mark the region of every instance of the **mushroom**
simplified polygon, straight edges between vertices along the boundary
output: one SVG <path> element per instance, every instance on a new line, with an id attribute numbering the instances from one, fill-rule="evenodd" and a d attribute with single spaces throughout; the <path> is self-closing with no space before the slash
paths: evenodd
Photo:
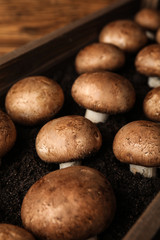
<path id="1" fill-rule="evenodd" d="M 115 73 L 105 71 L 103 72 L 85 73 L 81 75 L 77 78 L 72 86 L 71 93 L 74 100 L 81 106 L 87 109 L 85 115 L 85 117 L 95 123 L 100 122 L 105 122 L 109 114 L 114 114 L 123 113 L 131 109 L 135 102 L 135 92 L 133 87 L 130 81 L 123 77 Z"/>
<path id="2" fill-rule="evenodd" d="M 5 103 L 6 110 L 13 120 L 14 121 L 20 124 L 27 125 L 35 125 L 51 119 L 61 108 L 63 104 L 64 100 L 64 96 L 63 91 L 60 86 L 57 82 L 53 80 L 43 76 L 32 76 L 23 79 L 15 83 L 9 90 L 6 96 Z"/>
<path id="3" fill-rule="evenodd" d="M 81 116 L 74 115 L 70 116 L 66 116 L 55 119 L 45 124 L 40 130 L 36 138 L 36 150 L 38 155 L 43 161 L 55 163 L 59 163 L 61 168 L 68 167 L 74 165 L 79 165 L 81 160 L 90 155 L 98 151 L 102 144 L 102 137 L 100 132 L 96 125 L 87 119 Z"/>
<path id="4" fill-rule="evenodd" d="M 147 43 L 147 37 L 145 33 L 142 29 L 138 24 L 131 20 L 125 20 L 127 19 L 123 20 L 119 20 L 113 21 L 104 26 L 99 35 L 99 41 L 105 43 L 110 43 L 114 45 L 127 52 L 135 52 L 137 51 Z"/>
<path id="5" fill-rule="evenodd" d="M 53 240 L 73 240 L 96 239 L 95 236 L 106 229 L 111 223 L 115 213 L 116 203 L 115 196 L 111 186 L 105 176 L 95 169 L 83 166 L 74 166 L 63 169 L 54 171 L 49 173 L 33 184 L 22 201 L 21 216 L 22 222 L 25 228 L 32 232 L 36 236 L 41 239 Z"/>
<path id="6" fill-rule="evenodd" d="M 0 226 L 0 240 L 35 240 L 35 239 L 32 235 L 31 233 L 30 233 L 26 230 L 20 227 L 10 224 L 1 223 Z"/>
<path id="7" fill-rule="evenodd" d="M 140 73 L 145 75 L 148 76 L 148 86 L 152 88 L 160 86 L 160 44 L 153 44 L 149 45 L 140 50 L 140 51 L 137 55 L 135 61 L 136 70 Z"/>
<path id="8" fill-rule="evenodd" d="M 160 166 L 160 124 L 150 121 L 141 120 L 137 120 L 129 123 L 123 126 L 117 133 L 114 138 L 113 145 L 113 151 L 116 158 L 120 161 L 124 163 L 130 163 L 130 171 L 135 174 L 137 172 L 141 174 L 145 177 L 156 177 L 156 167 Z"/>
<path id="9" fill-rule="evenodd" d="M 9 152 L 14 145 L 16 140 L 16 129 L 14 124 L 10 117 L 5 113 L 1 110 L 0 111 L 0 162 L 1 160 L 1 159 L 5 154 Z"/>
<path id="10" fill-rule="evenodd" d="M 143 110 L 147 118 L 149 118 L 151 120 L 160 122 L 160 87 L 156 87 L 158 88 L 155 88 L 149 91 L 146 95 L 143 102 Z"/>
<path id="11" fill-rule="evenodd" d="M 99 43 L 94 43 L 87 46 L 80 50 L 76 57 L 75 62 L 76 71 L 80 74 L 87 72 L 93 72 L 97 71 L 106 70 L 113 71 L 123 66 L 125 62 L 125 55 L 123 51 L 117 47 L 111 44 Z"/>
<path id="12" fill-rule="evenodd" d="M 149 8 L 143 8 L 136 14 L 134 19 L 136 23 L 140 25 L 141 27 L 145 29 L 147 37 L 152 40 L 156 39 L 155 38 L 155 33 L 160 26 L 160 15 L 158 10 Z"/>

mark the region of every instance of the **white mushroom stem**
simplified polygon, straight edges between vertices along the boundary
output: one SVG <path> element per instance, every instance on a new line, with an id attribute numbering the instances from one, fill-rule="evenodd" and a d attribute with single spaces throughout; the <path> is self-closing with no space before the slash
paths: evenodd
<path id="1" fill-rule="evenodd" d="M 85 115 L 85 119 L 86 118 L 93 122 L 93 123 L 97 123 L 102 122 L 102 123 L 106 122 L 107 119 L 109 115 L 105 113 L 96 112 L 89 109 L 86 109 Z"/>
<path id="2" fill-rule="evenodd" d="M 73 166 L 77 166 L 81 165 L 81 161 L 74 161 L 70 162 L 66 162 L 62 163 L 59 164 L 59 168 L 61 169 Z"/>
<path id="3" fill-rule="evenodd" d="M 147 29 L 146 34 L 147 38 L 151 40 L 154 40 L 155 38 L 155 34 L 152 32 L 148 30 Z"/>
<path id="4" fill-rule="evenodd" d="M 147 167 L 131 164 L 130 165 L 130 171 L 134 174 L 139 173 L 143 175 L 145 177 L 151 178 L 152 177 L 156 177 L 156 171 L 157 173 L 156 168 L 157 167 Z"/>
<path id="5" fill-rule="evenodd" d="M 88 238 L 87 240 L 98 240 L 97 236 L 93 236 L 95 237 Z"/>
<path id="6" fill-rule="evenodd" d="M 160 86 L 160 77 L 154 77 L 152 76 L 148 78 L 148 86 L 152 88 L 155 88 Z"/>

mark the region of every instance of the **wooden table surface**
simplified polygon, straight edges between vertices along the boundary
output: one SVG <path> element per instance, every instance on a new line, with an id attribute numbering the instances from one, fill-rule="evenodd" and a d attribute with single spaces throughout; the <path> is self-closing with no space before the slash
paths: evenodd
<path id="1" fill-rule="evenodd" d="M 0 56 L 1 56 L 27 43 L 43 36 L 70 23 L 105 7 L 110 4 L 114 3 L 119 0 L 32 0 L 0 0 Z"/>

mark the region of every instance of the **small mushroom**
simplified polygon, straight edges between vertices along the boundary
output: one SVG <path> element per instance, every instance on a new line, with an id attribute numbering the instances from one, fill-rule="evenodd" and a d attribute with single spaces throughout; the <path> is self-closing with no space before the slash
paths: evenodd
<path id="1" fill-rule="evenodd" d="M 32 76 L 23 79 L 15 83 L 9 90 L 6 96 L 5 103 L 6 110 L 13 120 L 14 121 L 23 125 L 35 125 L 51 119 L 61 108 L 63 104 L 64 100 L 64 96 L 63 91 L 60 86 L 57 82 L 53 80 L 43 76 Z"/>
<path id="2" fill-rule="evenodd" d="M 106 70 L 113 71 L 123 66 L 125 62 L 125 55 L 122 50 L 115 46 L 111 44 L 99 43 L 94 43 L 87 46 L 80 50 L 76 57 L 75 62 L 76 71 L 80 74 L 87 72 L 93 72 L 97 71 Z"/>
<path id="3" fill-rule="evenodd" d="M 114 45 L 127 52 L 135 52 L 137 51 L 144 46 L 147 42 L 147 37 L 145 33 L 142 29 L 138 24 L 131 20 L 125 20 L 118 20 L 108 23 L 101 31 L 99 35 L 99 41 L 105 43 L 110 43 Z"/>
<path id="4" fill-rule="evenodd" d="M 96 235 L 105 230 L 111 223 L 115 213 L 116 203 L 115 196 L 111 186 L 107 179 L 98 171 L 92 168 L 81 166 L 74 166 L 63 169 L 54 171 L 49 173 L 33 184 L 22 201 L 21 216 L 22 222 L 25 228 L 32 232 L 38 239 L 57 240 L 75 240 L 96 239 Z"/>
<path id="5" fill-rule="evenodd" d="M 141 27 L 145 29 L 147 37 L 152 40 L 156 39 L 155 38 L 155 33 L 160 26 L 160 14 L 158 10 L 149 8 L 144 8 L 137 12 L 137 13 L 134 18 L 136 23 L 140 25 Z"/>
<path id="6" fill-rule="evenodd" d="M 5 113 L 1 110 L 0 111 L 0 162 L 1 160 L 1 159 L 5 154 L 9 152 L 14 145 L 16 140 L 16 129 L 14 124 L 10 117 Z"/>
<path id="7" fill-rule="evenodd" d="M 109 114 L 114 114 L 123 113 L 131 109 L 135 102 L 135 92 L 133 87 L 130 81 L 123 77 L 115 73 L 105 71 L 103 72 L 85 73 L 81 75 L 77 78 L 72 86 L 71 93 L 74 100 L 81 106 L 87 109 L 85 115 L 85 117 L 95 123 L 100 122 L 105 122 Z"/>
<path id="8" fill-rule="evenodd" d="M 10 224 L 7 224 L 4 223 L 0 224 L 0 240 L 35 240 L 35 239 L 32 235 L 31 233 L 30 233 L 26 230 L 20 227 Z"/>
<path id="9" fill-rule="evenodd" d="M 79 165 L 81 160 L 99 150 L 102 144 L 102 137 L 100 132 L 96 125 L 87 119 L 81 116 L 71 115 L 73 116 L 67 116 L 58 118 L 51 121 L 45 124 L 40 130 L 36 138 L 36 150 L 38 155 L 43 161 L 55 163 L 59 163 L 61 168 L 63 168 L 74 165 Z"/>
<path id="10" fill-rule="evenodd" d="M 152 88 L 160 86 L 160 44 L 153 44 L 149 45 L 140 50 L 140 51 L 137 55 L 135 61 L 136 70 L 140 73 L 145 75 L 148 76 L 148 86 Z"/>
<path id="11" fill-rule="evenodd" d="M 147 118 L 151 120 L 160 122 L 160 87 L 156 87 L 158 88 L 155 88 L 149 91 L 146 95 L 143 102 L 143 110 Z"/>
<path id="12" fill-rule="evenodd" d="M 113 143 L 113 151 L 116 158 L 121 162 L 130 164 L 130 171 L 135 174 L 137 172 L 141 174 L 146 177 L 156 177 L 156 167 L 160 166 L 160 125 L 154 122 L 142 120 L 137 120 L 139 121 L 134 121 L 127 124 L 120 129 L 115 136 Z"/>

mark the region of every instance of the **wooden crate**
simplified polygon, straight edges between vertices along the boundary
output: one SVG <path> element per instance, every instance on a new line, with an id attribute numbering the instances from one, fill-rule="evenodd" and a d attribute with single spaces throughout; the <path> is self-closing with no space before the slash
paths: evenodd
<path id="1" fill-rule="evenodd" d="M 121 0 L 110 6 L 82 19 L 75 22 L 40 39 L 30 43 L 0 58 L 0 88 L 1 100 L 3 101 L 6 92 L 10 86 L 18 80 L 26 76 L 44 73 L 51 69 L 60 68 L 61 64 L 64 64 L 77 53 L 79 49 L 93 41 L 97 41 L 98 34 L 104 25 L 109 22 L 116 19 L 131 18 L 140 8 L 145 6 L 155 8 L 159 6 L 159 1 L 155 0 L 148 0 L 144 1 L 134 0 Z M 159 239 L 160 219 L 160 192 L 149 205 L 147 208 L 123 239 L 126 240 L 140 240 Z"/>

